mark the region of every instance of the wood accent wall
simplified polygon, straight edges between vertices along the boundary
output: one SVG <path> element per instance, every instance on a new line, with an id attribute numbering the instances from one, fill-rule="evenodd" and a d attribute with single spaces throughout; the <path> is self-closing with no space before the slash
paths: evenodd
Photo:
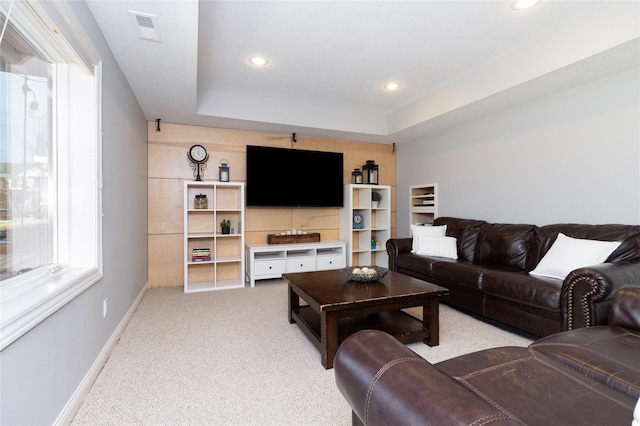
<path id="1" fill-rule="evenodd" d="M 205 146 L 209 154 L 208 167 L 204 172 L 204 180 L 218 180 L 218 167 L 222 158 L 229 161 L 231 181 L 246 181 L 246 145 L 254 145 L 335 152 L 344 153 L 344 184 L 350 183 L 352 169 L 362 166 L 366 160 L 374 160 L 379 166 L 379 183 L 392 186 L 392 236 L 396 235 L 395 168 L 395 153 L 390 145 L 296 136 L 297 143 L 292 144 L 290 135 L 274 134 L 165 123 L 161 123 L 161 131 L 156 133 L 155 122 L 148 122 L 148 214 L 149 288 L 183 286 L 183 181 L 195 179 L 187 157 L 187 150 L 195 143 Z M 339 240 L 340 208 L 266 208 L 248 207 L 245 213 L 245 244 L 266 243 L 267 235 L 293 229 L 320 233 L 322 240 Z"/>

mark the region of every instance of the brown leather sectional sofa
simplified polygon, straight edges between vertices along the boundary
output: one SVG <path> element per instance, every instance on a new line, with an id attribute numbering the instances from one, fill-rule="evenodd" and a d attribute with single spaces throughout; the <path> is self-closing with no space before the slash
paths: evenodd
<path id="1" fill-rule="evenodd" d="M 528 347 L 501 347 L 464 355 L 432 365 L 389 335 L 377 330 L 365 330 L 352 335 L 341 344 L 334 362 L 336 384 L 352 408 L 353 425 L 598 425 L 631 425 L 635 406 L 640 403 L 640 286 L 629 286 L 617 291 L 611 304 L 609 325 L 575 329 L 539 339 Z M 636 416 L 640 416 L 640 405 L 636 410 Z"/>
<path id="2" fill-rule="evenodd" d="M 449 288 L 449 295 L 443 298 L 443 302 L 539 336 L 544 336 L 561 331 L 606 323 L 609 304 L 616 290 L 627 284 L 640 285 L 640 225 L 603 225 L 557 224 L 542 226 L 523 224 L 504 224 L 440 216 L 434 221 L 433 226 L 447 225 L 446 235 L 456 238 L 458 260 L 411 254 L 412 238 L 389 239 L 386 244 L 390 269 Z M 529 274 L 552 246 L 559 232 L 573 238 L 623 242 L 604 263 L 574 270 L 564 279 L 535 276 Z"/>

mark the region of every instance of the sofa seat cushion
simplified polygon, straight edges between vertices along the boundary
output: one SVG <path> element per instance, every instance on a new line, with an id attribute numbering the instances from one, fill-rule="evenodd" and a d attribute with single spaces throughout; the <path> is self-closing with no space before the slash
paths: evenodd
<path id="1" fill-rule="evenodd" d="M 482 289 L 482 277 L 485 269 L 481 266 L 468 261 L 448 259 L 444 258 L 429 258 L 436 261 L 431 262 L 431 275 L 440 281 L 451 282 L 459 285 L 472 288 Z"/>
<path id="2" fill-rule="evenodd" d="M 557 368 L 535 356 L 525 348 L 496 348 L 461 356 L 454 359 L 435 364 L 438 369 L 455 378 L 458 382 L 483 398 L 502 411 L 507 412 L 525 424 L 536 425 L 629 424 L 636 399 L 620 393 L 600 383 L 561 367 Z"/>
<path id="3" fill-rule="evenodd" d="M 405 270 L 409 270 L 418 272 L 422 275 L 431 275 L 432 271 L 432 264 L 438 261 L 440 259 L 425 256 L 421 256 L 413 254 L 407 253 L 403 253 L 398 256 L 396 262 L 396 266 L 399 271 Z"/>
<path id="4" fill-rule="evenodd" d="M 624 394 L 636 399 L 640 398 L 640 332 L 635 332 L 618 327 L 598 326 L 587 328 L 581 328 L 567 332 L 560 333 L 540 339 L 530 345 L 530 350 L 539 358 L 548 360 L 555 364 L 560 364 L 587 377 L 598 381 Z"/>
<path id="5" fill-rule="evenodd" d="M 562 280 L 554 278 L 531 276 L 525 271 L 508 271 L 488 270 L 483 275 L 482 288 L 485 293 L 492 296 L 503 299 L 554 312 L 560 312 L 561 308 L 560 303 L 561 296 Z"/>
<path id="6" fill-rule="evenodd" d="M 455 377 L 461 377 L 473 374 L 476 372 L 491 368 L 494 366 L 530 358 L 532 354 L 526 347 L 504 346 L 506 347 L 498 347 L 466 354 L 433 364 L 446 374 Z"/>

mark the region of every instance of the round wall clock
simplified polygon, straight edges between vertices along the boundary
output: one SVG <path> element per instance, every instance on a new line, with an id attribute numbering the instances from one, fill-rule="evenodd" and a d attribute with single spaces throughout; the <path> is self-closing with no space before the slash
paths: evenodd
<path id="1" fill-rule="evenodd" d="M 208 158 L 208 154 L 205 148 L 201 145 L 194 145 L 188 150 L 188 155 L 191 161 L 195 163 L 201 163 L 205 162 Z"/>
<path id="2" fill-rule="evenodd" d="M 364 227 L 364 221 L 362 215 L 359 213 L 353 213 L 353 229 L 363 229 Z"/>
<path id="3" fill-rule="evenodd" d="M 206 168 L 206 162 L 209 157 L 207 152 L 205 148 L 201 145 L 193 145 L 188 151 L 187 155 L 192 164 L 191 165 L 193 172 L 196 181 L 202 181 L 203 172 Z"/>

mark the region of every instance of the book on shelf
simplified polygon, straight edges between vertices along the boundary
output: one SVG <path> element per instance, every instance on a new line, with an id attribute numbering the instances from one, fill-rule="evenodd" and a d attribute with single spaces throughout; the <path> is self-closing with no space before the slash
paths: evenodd
<path id="1" fill-rule="evenodd" d="M 209 256 L 192 256 L 192 262 L 203 262 L 210 261 L 213 259 Z"/>
<path id="2" fill-rule="evenodd" d="M 196 248 L 191 250 L 191 258 L 192 262 L 203 262 L 210 261 L 212 260 L 211 256 L 211 252 L 209 248 Z"/>
<path id="3" fill-rule="evenodd" d="M 210 254 L 210 249 L 206 248 L 207 249 L 192 249 L 192 255 L 206 255 Z"/>

